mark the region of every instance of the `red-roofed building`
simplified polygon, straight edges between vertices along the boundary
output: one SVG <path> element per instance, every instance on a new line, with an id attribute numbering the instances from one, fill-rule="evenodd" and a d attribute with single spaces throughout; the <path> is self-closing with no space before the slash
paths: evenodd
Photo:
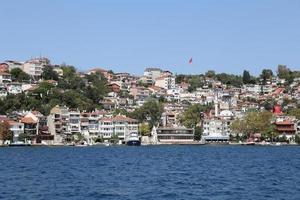
<path id="1" fill-rule="evenodd" d="M 116 93 L 120 93 L 121 89 L 121 88 L 118 84 L 114 83 L 108 85 L 111 90 Z"/>
<path id="2" fill-rule="evenodd" d="M 277 121 L 274 123 L 276 127 L 277 128 L 275 128 L 277 132 L 278 132 L 280 137 L 282 136 L 286 136 L 288 139 L 292 137 L 294 134 L 295 136 L 296 130 L 295 123 L 289 120 L 284 120 L 280 121 Z"/>
<path id="3" fill-rule="evenodd" d="M 100 68 L 94 68 L 88 71 L 90 72 L 86 73 L 89 74 L 97 73 L 97 72 L 102 74 L 108 81 L 109 83 L 113 78 L 113 74 L 111 73 L 107 70 Z"/>
<path id="4" fill-rule="evenodd" d="M 0 73 L 8 73 L 9 71 L 9 65 L 6 63 L 0 63 Z"/>
<path id="5" fill-rule="evenodd" d="M 284 88 L 278 88 L 273 92 L 273 96 L 277 96 L 281 94 L 283 92 Z"/>
<path id="6" fill-rule="evenodd" d="M 275 105 L 273 109 L 273 113 L 276 115 L 278 115 L 282 114 L 281 107 L 280 105 Z"/>

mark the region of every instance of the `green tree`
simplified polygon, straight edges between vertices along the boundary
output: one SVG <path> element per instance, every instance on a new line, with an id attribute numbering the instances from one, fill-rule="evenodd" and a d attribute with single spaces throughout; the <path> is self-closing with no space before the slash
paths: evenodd
<path id="1" fill-rule="evenodd" d="M 24 141 L 29 140 L 32 138 L 26 133 L 21 133 L 20 135 L 19 133 L 18 140 L 19 141 L 26 142 Z"/>
<path id="2" fill-rule="evenodd" d="M 297 133 L 297 135 L 295 135 L 295 142 L 298 144 L 300 144 L 300 137 Z"/>
<path id="3" fill-rule="evenodd" d="M 178 76 L 177 74 L 175 80 L 176 84 L 181 84 L 179 83 L 185 82 L 186 78 L 186 75 L 180 74 Z"/>
<path id="4" fill-rule="evenodd" d="M 196 104 L 192 104 L 194 105 L 190 105 L 187 110 L 183 113 L 180 119 L 180 123 L 184 125 L 185 127 L 192 128 L 196 127 L 196 126 L 201 124 L 199 124 L 201 121 L 203 116 L 202 115 L 203 113 L 209 111 L 211 108 L 212 110 L 212 104 L 206 105 Z"/>
<path id="5" fill-rule="evenodd" d="M 196 126 L 194 132 L 194 140 L 199 141 L 201 140 L 201 137 L 203 132 L 202 127 L 198 126 Z"/>
<path id="6" fill-rule="evenodd" d="M 286 67 L 288 66 L 285 65 L 278 65 L 277 71 L 278 75 L 279 78 L 284 79 L 288 79 L 290 75 L 290 69 Z"/>
<path id="7" fill-rule="evenodd" d="M 12 141 L 13 135 L 13 134 L 10 130 L 10 126 L 8 122 L 6 121 L 2 122 L 0 122 L 0 140 L 2 140 L 4 142 L 6 140 Z"/>
<path id="8" fill-rule="evenodd" d="M 244 84 L 248 84 L 251 83 L 251 77 L 249 72 L 250 71 L 244 70 L 243 75 L 243 82 Z"/>
<path id="9" fill-rule="evenodd" d="M 210 78 L 214 78 L 216 74 L 214 70 L 208 70 L 205 74 L 205 76 Z"/>
<path id="10" fill-rule="evenodd" d="M 148 123 L 142 122 L 144 123 L 139 124 L 139 131 L 142 136 L 150 136 L 150 133 L 151 131 Z"/>
<path id="11" fill-rule="evenodd" d="M 28 82 L 30 79 L 30 75 L 29 75 L 22 70 L 22 69 L 19 68 L 15 68 L 11 70 L 10 73 L 12 77 L 13 82 L 14 81 L 21 82 Z"/>
<path id="12" fill-rule="evenodd" d="M 110 142 L 114 144 L 117 144 L 119 142 L 119 138 L 117 134 L 113 134 L 110 139 Z"/>
<path id="13" fill-rule="evenodd" d="M 77 143 L 83 142 L 85 139 L 84 135 L 80 133 L 77 133 L 73 135 L 73 141 Z"/>
<path id="14" fill-rule="evenodd" d="M 102 135 L 101 137 L 99 136 L 93 140 L 95 141 L 93 142 L 98 143 L 103 143 L 104 141 L 104 139 Z"/>
<path id="15" fill-rule="evenodd" d="M 293 108 L 287 112 L 289 113 L 288 114 L 292 116 L 295 116 L 296 118 L 296 119 L 300 120 L 300 108 Z"/>
<path id="16" fill-rule="evenodd" d="M 86 91 L 86 96 L 93 100 L 94 103 L 99 103 L 99 102 L 109 91 L 108 87 L 107 86 L 107 81 L 105 77 L 99 72 L 94 73 L 89 75 L 86 75 L 86 78 L 89 84 Z"/>
<path id="17" fill-rule="evenodd" d="M 188 80 L 189 85 L 190 85 L 188 89 L 189 92 L 193 92 L 194 91 L 198 88 L 200 88 L 204 86 L 205 84 L 204 78 L 200 75 L 192 75 L 194 76 L 190 76 Z"/>
<path id="18" fill-rule="evenodd" d="M 230 127 L 231 131 L 234 133 L 238 134 L 242 134 L 249 137 L 252 134 L 257 133 L 261 133 L 264 138 L 271 138 L 276 134 L 275 129 L 275 128 L 272 122 L 273 118 L 273 114 L 271 112 L 267 111 L 258 112 L 256 111 L 251 111 L 253 112 L 248 112 L 244 118 L 242 119 L 237 119 L 233 121 Z"/>
<path id="19" fill-rule="evenodd" d="M 263 69 L 260 76 L 263 81 L 262 80 L 263 84 L 267 84 L 266 83 L 267 80 L 272 78 L 273 74 L 273 71 L 270 69 Z"/>
<path id="20" fill-rule="evenodd" d="M 125 109 L 118 108 L 114 110 L 113 113 L 114 116 L 121 114 L 122 115 L 128 116 L 128 111 Z"/>
<path id="21" fill-rule="evenodd" d="M 53 80 L 58 81 L 59 79 L 59 75 L 53 70 L 53 66 L 49 65 L 46 65 L 43 69 L 43 71 L 41 75 L 41 77 L 45 80 Z"/>
<path id="22" fill-rule="evenodd" d="M 241 76 L 234 75 L 232 74 L 221 73 L 216 75 L 217 80 L 221 81 L 223 84 L 230 85 L 236 87 L 241 87 L 243 84 L 243 80 Z"/>
<path id="23" fill-rule="evenodd" d="M 131 116 L 131 117 L 137 119 L 141 122 L 148 122 L 151 130 L 153 126 L 158 124 L 160 121 L 163 110 L 163 108 L 162 104 L 153 99 L 150 100 L 143 104 L 144 105 L 134 111 L 134 112 L 128 114 Z"/>

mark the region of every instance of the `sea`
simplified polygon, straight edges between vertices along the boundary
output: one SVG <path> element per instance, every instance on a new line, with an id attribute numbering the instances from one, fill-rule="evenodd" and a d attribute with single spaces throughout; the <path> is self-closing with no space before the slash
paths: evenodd
<path id="1" fill-rule="evenodd" d="M 255 146 L 205 145 L 170 145 L 160 146 L 142 146 L 138 147 L 120 146 L 103 147 L 99 146 L 85 147 L 10 147 L 0 148 L 0 199 L 49 199 L 53 200 L 68 199 L 88 200 L 99 199 L 119 199 L 123 200 L 130 199 L 166 199 L 171 200 L 176 199 L 199 200 L 211 199 L 215 200 L 232 199 L 289 199 L 300 200 L 300 146 Z"/>

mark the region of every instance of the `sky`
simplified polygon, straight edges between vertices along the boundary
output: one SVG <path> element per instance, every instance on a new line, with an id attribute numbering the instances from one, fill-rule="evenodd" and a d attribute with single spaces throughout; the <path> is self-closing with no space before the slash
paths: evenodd
<path id="1" fill-rule="evenodd" d="M 53 64 L 65 63 L 77 67 L 81 72 L 96 67 L 111 69 L 115 72 L 127 72 L 140 75 L 146 67 L 157 67 L 177 73 L 192 74 L 204 73 L 208 70 L 214 70 L 219 73 L 223 72 L 227 73 L 242 74 L 243 70 L 249 70 L 251 74 L 257 75 L 265 68 L 276 70 L 278 64 L 285 64 L 293 70 L 300 70 L 300 0 L 251 0 L 247 1 L 235 0 L 79 0 L 75 1 L 71 0 L 0 0 L 0 62 L 7 60 L 25 61 L 34 57 L 44 56 L 49 58 Z M 191 57 L 194 59 L 191 65 L 188 61 Z"/>

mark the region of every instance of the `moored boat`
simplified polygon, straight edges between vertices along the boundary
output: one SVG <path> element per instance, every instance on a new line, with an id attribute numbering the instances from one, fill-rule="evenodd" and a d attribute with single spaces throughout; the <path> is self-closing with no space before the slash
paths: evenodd
<path id="1" fill-rule="evenodd" d="M 22 142 L 20 141 L 16 141 L 18 142 L 14 142 L 8 145 L 11 147 L 20 147 L 27 146 L 31 146 L 31 144 Z"/>
<path id="2" fill-rule="evenodd" d="M 141 144 L 141 143 L 139 139 L 138 133 L 130 133 L 130 134 L 126 143 L 128 146 L 140 146 Z"/>

